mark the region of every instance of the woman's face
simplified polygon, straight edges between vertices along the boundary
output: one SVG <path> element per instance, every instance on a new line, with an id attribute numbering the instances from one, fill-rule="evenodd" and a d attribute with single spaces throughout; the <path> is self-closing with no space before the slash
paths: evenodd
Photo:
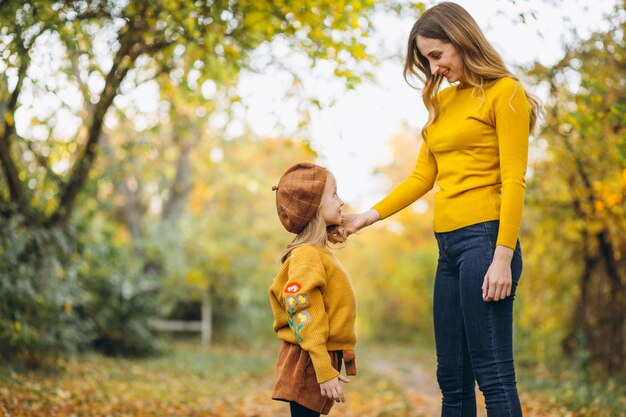
<path id="1" fill-rule="evenodd" d="M 463 61 L 461 55 L 453 44 L 444 42 L 440 40 L 418 36 L 416 43 L 420 52 L 428 61 L 430 66 L 430 70 L 433 75 L 440 75 L 446 78 L 448 82 L 452 83 L 458 81 L 463 81 Z"/>

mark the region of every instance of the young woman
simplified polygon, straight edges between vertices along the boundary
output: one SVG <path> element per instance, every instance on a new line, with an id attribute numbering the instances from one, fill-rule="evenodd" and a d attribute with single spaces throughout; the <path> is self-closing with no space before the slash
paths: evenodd
<path id="1" fill-rule="evenodd" d="M 439 245 L 439 256 L 434 288 L 434 320 L 437 357 L 437 377 L 442 393 L 442 416 L 476 416 L 475 380 L 485 397 L 488 417 L 514 417 L 522 415 L 516 386 L 512 346 L 512 318 L 514 294 L 522 271 L 522 254 L 518 238 L 525 192 L 525 179 L 529 133 L 534 127 L 539 109 L 539 102 L 527 94 L 517 78 L 507 69 L 499 55 L 489 43 L 472 17 L 458 4 L 443 2 L 429 9 L 416 21 L 410 34 L 404 71 L 405 79 L 414 74 L 424 83 L 423 100 L 430 116 L 422 130 L 423 143 L 413 172 L 385 198 L 365 213 L 344 216 L 345 236 L 388 217 L 417 200 L 437 183 L 439 190 L 435 196 L 434 232 Z M 443 78 L 452 85 L 440 91 Z M 342 237 L 331 233 L 331 241 L 342 241 Z"/>

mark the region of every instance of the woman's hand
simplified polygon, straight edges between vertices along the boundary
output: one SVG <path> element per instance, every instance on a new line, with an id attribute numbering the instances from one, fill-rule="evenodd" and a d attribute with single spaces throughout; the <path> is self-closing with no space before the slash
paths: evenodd
<path id="1" fill-rule="evenodd" d="M 484 301 L 498 301 L 503 300 L 511 295 L 512 285 L 511 261 L 513 256 L 513 249 L 503 246 L 497 245 L 493 260 L 484 278 L 482 289 L 482 296 Z"/>
<path id="2" fill-rule="evenodd" d="M 320 384 L 321 395 L 337 402 L 345 402 L 344 394 L 341 387 L 339 382 L 349 383 L 349 379 L 339 373 L 338 377 L 332 379 L 328 381 L 324 382 Z"/>
<path id="3" fill-rule="evenodd" d="M 342 224 L 330 232 L 328 237 L 331 242 L 336 243 L 341 243 L 345 241 L 349 235 L 353 234 L 365 227 L 370 225 L 381 219 L 380 213 L 373 209 L 368 210 L 370 211 L 358 214 L 347 214 L 342 216 Z"/>

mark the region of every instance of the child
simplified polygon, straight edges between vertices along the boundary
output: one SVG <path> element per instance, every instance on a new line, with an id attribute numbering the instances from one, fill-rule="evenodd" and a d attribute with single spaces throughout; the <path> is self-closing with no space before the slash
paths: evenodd
<path id="1" fill-rule="evenodd" d="M 341 222 L 343 201 L 337 196 L 335 177 L 324 168 L 311 163 L 300 163 L 289 168 L 280 179 L 278 186 L 273 188 L 276 192 L 276 204 L 280 221 L 288 231 L 297 235 L 287 248 L 282 258 L 282 266 L 270 289 L 270 300 L 274 318 L 273 328 L 283 342 L 279 352 L 275 383 L 272 399 L 290 402 L 291 416 L 317 416 L 328 413 L 335 402 L 345 402 L 340 382 L 349 382 L 348 378 L 340 374 L 342 360 L 345 364 L 347 375 L 357 375 L 353 349 L 356 343 L 355 322 L 356 305 L 354 291 L 349 277 L 328 247 L 327 231 L 336 228 Z"/>

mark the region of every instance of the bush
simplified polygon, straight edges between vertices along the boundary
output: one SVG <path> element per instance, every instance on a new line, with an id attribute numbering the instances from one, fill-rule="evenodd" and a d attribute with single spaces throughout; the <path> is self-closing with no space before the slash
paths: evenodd
<path id="1" fill-rule="evenodd" d="M 92 341 L 92 346 L 97 350 L 107 355 L 120 356 L 143 356 L 158 353 L 160 349 L 160 344 L 150 323 L 157 313 L 158 309 L 156 298 L 157 291 L 150 279 L 135 275 L 129 276 L 118 271 L 111 271 L 107 275 L 91 274 L 86 278 L 88 286 L 88 300 L 85 306 L 85 314 L 95 326 L 95 335 Z"/>
<path id="2" fill-rule="evenodd" d="M 10 366 L 19 368 L 24 366 L 30 368 L 56 366 L 61 359 L 77 351 L 89 330 L 89 326 L 76 312 L 83 302 L 84 294 L 77 281 L 76 271 L 70 261 L 72 250 L 69 238 L 59 230 L 45 230 L 26 226 L 22 218 L 16 215 L 8 217 L 0 215 L 0 301 L 0 359 Z"/>
<path id="3" fill-rule="evenodd" d="M 3 213 L 0 217 L 0 344 L 0 359 L 4 364 L 17 369 L 55 367 L 64 359 L 90 347 L 110 355 L 138 356 L 156 353 L 160 350 L 160 344 L 150 323 L 159 311 L 157 274 L 145 271 L 141 260 L 134 256 L 131 249 L 123 245 L 115 245 L 110 235 L 97 226 L 97 222 L 79 223 L 75 236 L 56 228 L 49 230 L 26 224 L 19 215 Z"/>
<path id="4" fill-rule="evenodd" d="M 85 303 L 81 312 L 92 325 L 91 346 L 104 354 L 115 356 L 144 356 L 158 353 L 161 349 L 161 345 L 151 324 L 152 320 L 157 317 L 160 309 L 159 299 L 160 283 L 159 273 L 150 271 L 143 256 L 138 256 L 130 246 L 116 244 L 113 235 L 104 227 L 100 228 L 94 221 L 90 226 L 91 234 L 83 233 L 84 238 L 80 248 L 80 258 L 79 279 L 86 293 Z"/>

